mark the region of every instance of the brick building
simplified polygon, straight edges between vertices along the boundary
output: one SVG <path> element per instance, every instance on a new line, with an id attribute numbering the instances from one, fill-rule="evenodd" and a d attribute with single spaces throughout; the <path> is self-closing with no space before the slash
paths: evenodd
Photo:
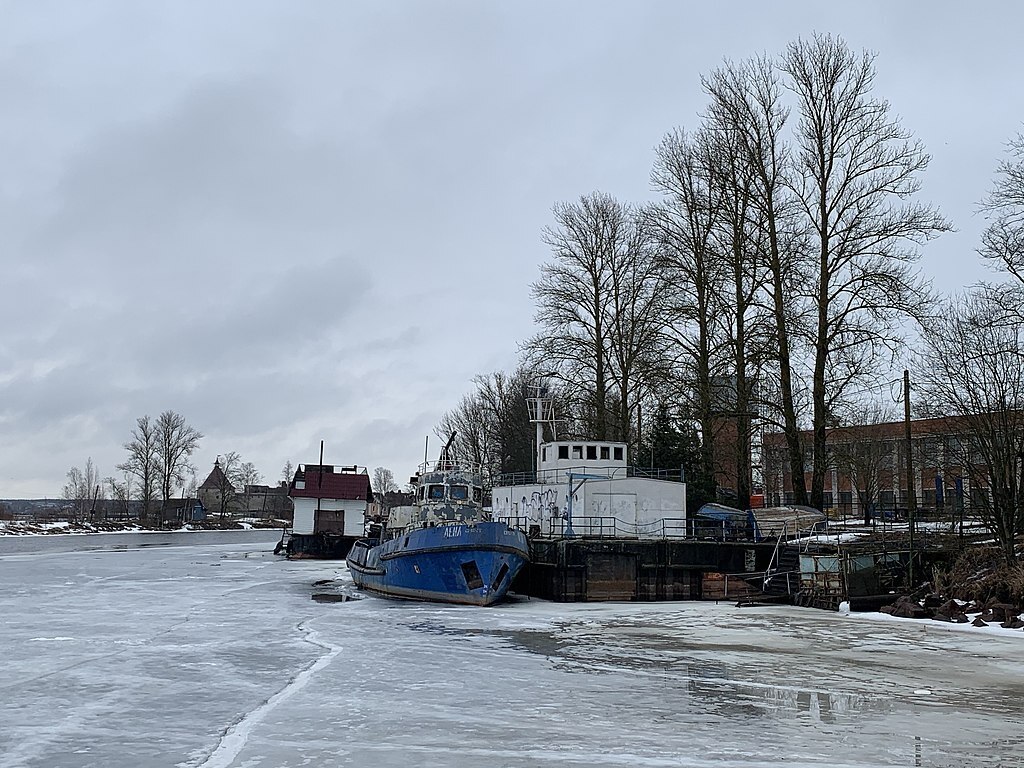
<path id="1" fill-rule="evenodd" d="M 877 514 L 899 513 L 907 508 L 907 445 L 904 421 L 830 429 L 827 436 L 829 456 L 825 477 L 823 508 L 840 516 L 864 517 L 865 507 L 871 505 Z M 917 507 L 923 514 L 934 513 L 946 516 L 962 513 L 979 494 L 987 494 L 987 488 L 966 470 L 969 461 L 980 466 L 981 457 L 955 419 L 919 419 L 911 422 L 911 457 Z M 763 477 L 766 502 L 770 504 L 793 503 L 792 475 L 783 433 L 768 433 L 763 438 Z M 803 469 L 806 487 L 810 490 L 812 466 L 811 431 L 802 432 L 805 457 Z"/>

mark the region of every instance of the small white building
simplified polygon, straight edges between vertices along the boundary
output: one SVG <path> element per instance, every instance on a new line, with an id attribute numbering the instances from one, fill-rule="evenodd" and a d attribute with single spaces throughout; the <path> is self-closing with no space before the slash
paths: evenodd
<path id="1" fill-rule="evenodd" d="M 492 517 L 496 520 L 506 520 L 545 536 L 572 533 L 579 535 L 636 536 L 647 538 L 682 537 L 686 534 L 686 483 L 637 475 L 628 468 L 627 444 L 620 442 L 596 441 L 556 441 L 538 444 L 538 467 L 534 478 L 525 483 L 499 486 L 492 489 Z"/>
<path id="2" fill-rule="evenodd" d="M 294 505 L 292 535 L 332 534 L 359 537 L 363 535 L 367 511 L 373 498 L 370 478 L 365 468 L 353 466 L 313 465 L 299 465 L 289 488 L 289 495 Z"/>

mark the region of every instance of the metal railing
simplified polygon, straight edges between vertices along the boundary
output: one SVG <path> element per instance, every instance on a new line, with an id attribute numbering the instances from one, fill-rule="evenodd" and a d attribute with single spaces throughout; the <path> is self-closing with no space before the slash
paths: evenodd
<path id="1" fill-rule="evenodd" d="M 586 464 L 582 459 L 580 465 L 571 467 L 545 468 L 540 479 L 536 471 L 529 471 L 499 474 L 493 478 L 493 487 L 506 486 L 535 485 L 557 486 L 566 483 L 565 473 L 570 472 L 597 471 L 615 473 L 615 480 L 624 477 L 654 479 L 673 482 L 684 482 L 683 471 L 679 469 L 667 469 L 619 465 L 606 468 L 599 463 Z"/>

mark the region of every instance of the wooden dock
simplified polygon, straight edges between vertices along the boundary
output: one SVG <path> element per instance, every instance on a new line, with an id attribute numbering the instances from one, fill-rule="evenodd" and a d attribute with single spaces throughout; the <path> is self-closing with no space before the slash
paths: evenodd
<path id="1" fill-rule="evenodd" d="M 535 538 L 530 541 L 531 561 L 519 575 L 513 588 L 517 593 L 562 602 L 597 601 L 647 601 L 751 598 L 761 594 L 756 576 L 770 567 L 776 546 L 774 542 L 766 543 L 674 539 L 596 538 Z"/>

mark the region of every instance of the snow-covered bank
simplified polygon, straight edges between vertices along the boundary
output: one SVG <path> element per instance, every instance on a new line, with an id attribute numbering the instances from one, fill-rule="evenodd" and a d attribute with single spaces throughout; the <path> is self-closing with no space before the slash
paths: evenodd
<path id="1" fill-rule="evenodd" d="M 23 536 L 30 535 L 85 534 L 122 533 L 159 533 L 192 532 L 208 530 L 226 531 L 235 530 L 250 530 L 256 528 L 263 528 L 281 530 L 282 522 L 253 519 L 243 519 L 225 525 L 211 524 L 181 525 L 173 528 L 144 526 L 136 522 L 125 522 L 107 521 L 103 522 L 69 521 L 48 522 L 28 521 L 0 521 L 0 536 L 9 535 Z"/>
<path id="2" fill-rule="evenodd" d="M 908 626 L 917 626 L 927 631 L 950 632 L 999 637 L 1024 643 L 1024 629 L 1017 629 L 1005 628 L 996 623 L 990 623 L 980 627 L 971 622 L 980 616 L 981 612 L 973 612 L 966 614 L 971 621 L 965 622 L 953 622 L 930 619 L 918 619 L 899 617 L 880 612 L 850 612 L 848 603 L 842 603 L 839 610 L 840 614 L 859 621 L 876 622 L 883 625 L 888 624 L 900 624 Z"/>

